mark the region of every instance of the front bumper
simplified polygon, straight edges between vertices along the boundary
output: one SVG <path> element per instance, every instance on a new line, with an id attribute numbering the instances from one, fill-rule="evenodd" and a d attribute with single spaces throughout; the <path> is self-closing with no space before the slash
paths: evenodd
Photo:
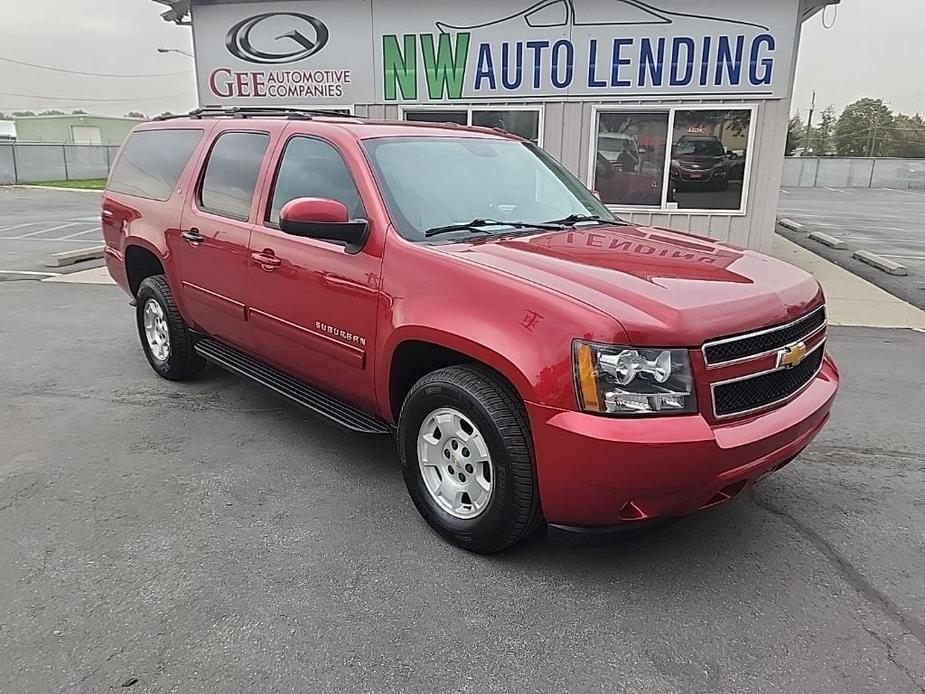
<path id="1" fill-rule="evenodd" d="M 791 461 L 809 444 L 827 422 L 838 385 L 838 370 L 828 354 L 821 370 L 810 386 L 785 405 L 763 414 L 713 425 L 700 414 L 632 419 L 605 417 L 526 404 L 534 438 L 541 501 L 546 521 L 557 526 L 595 527 L 642 523 L 656 519 L 687 514 L 724 502 Z"/>

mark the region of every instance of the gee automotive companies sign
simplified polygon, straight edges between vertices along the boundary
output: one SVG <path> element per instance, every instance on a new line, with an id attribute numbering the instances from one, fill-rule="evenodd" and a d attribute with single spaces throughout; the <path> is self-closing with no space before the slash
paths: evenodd
<path id="1" fill-rule="evenodd" d="M 361 103 L 417 103 L 517 99 L 598 98 L 653 96 L 748 96 L 754 98 L 782 98 L 788 93 L 797 18 L 797 0 L 767 2 L 732 0 L 653 0 L 475 0 L 465 3 L 442 0 L 307 0 L 284 2 L 195 4 L 193 16 L 201 103 L 345 105 Z"/>

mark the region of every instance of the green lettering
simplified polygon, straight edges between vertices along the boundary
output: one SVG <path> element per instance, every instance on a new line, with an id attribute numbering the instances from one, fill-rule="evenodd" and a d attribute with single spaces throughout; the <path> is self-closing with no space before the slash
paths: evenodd
<path id="1" fill-rule="evenodd" d="M 417 100 L 417 36 L 409 34 L 403 36 L 404 50 L 400 47 L 397 35 L 383 35 L 383 59 L 385 100 L 390 101 L 396 101 L 399 89 L 403 99 L 412 100 Z"/>
<path id="2" fill-rule="evenodd" d="M 421 46 L 430 100 L 461 99 L 465 79 L 470 40 L 470 33 L 461 33 L 456 35 L 456 44 L 454 49 L 451 34 L 441 33 L 436 48 L 433 34 L 421 34 Z"/>

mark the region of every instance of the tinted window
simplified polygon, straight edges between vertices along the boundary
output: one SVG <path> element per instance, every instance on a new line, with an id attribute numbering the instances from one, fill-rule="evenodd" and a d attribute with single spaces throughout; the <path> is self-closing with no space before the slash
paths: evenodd
<path id="1" fill-rule="evenodd" d="M 269 135 L 260 133 L 232 133 L 224 133 L 217 139 L 209 156 L 200 192 L 200 205 L 203 209 L 222 215 L 240 219 L 248 218 L 259 172 L 269 141 Z"/>
<path id="2" fill-rule="evenodd" d="M 420 111 L 404 111 L 404 119 L 408 121 L 439 123 L 455 123 L 459 125 L 468 125 L 468 111 L 446 111 L 442 110 Z"/>
<path id="3" fill-rule="evenodd" d="M 112 191 L 155 200 L 167 200 L 171 195 L 185 167 L 203 135 L 203 130 L 164 130 L 138 131 L 130 135 L 109 178 L 108 189 Z"/>
<path id="4" fill-rule="evenodd" d="M 299 137 L 291 140 L 286 147 L 275 182 L 269 220 L 273 224 L 278 224 L 280 212 L 287 202 L 297 198 L 310 197 L 333 199 L 345 205 L 351 218 L 364 218 L 365 214 L 356 185 L 340 153 L 331 144 L 312 138 Z"/>
<path id="5" fill-rule="evenodd" d="M 661 113 L 620 111 L 599 113 L 593 185 L 605 203 L 610 204 L 637 207 L 650 206 L 661 207 L 664 185 L 664 173 L 668 135 L 669 116 L 667 112 Z"/>

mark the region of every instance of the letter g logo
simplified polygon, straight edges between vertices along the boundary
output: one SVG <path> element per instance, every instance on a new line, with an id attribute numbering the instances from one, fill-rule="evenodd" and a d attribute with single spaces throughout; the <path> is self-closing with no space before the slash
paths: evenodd
<path id="1" fill-rule="evenodd" d="M 261 13 L 241 21 L 231 28 L 226 38 L 226 46 L 231 54 L 244 61 L 261 64 L 284 64 L 303 60 L 319 52 L 329 41 L 329 29 L 320 19 L 304 14 L 291 12 Z M 288 18 L 295 27 L 284 33 L 274 36 L 272 29 L 274 18 Z M 261 27 L 266 31 L 254 31 Z"/>

